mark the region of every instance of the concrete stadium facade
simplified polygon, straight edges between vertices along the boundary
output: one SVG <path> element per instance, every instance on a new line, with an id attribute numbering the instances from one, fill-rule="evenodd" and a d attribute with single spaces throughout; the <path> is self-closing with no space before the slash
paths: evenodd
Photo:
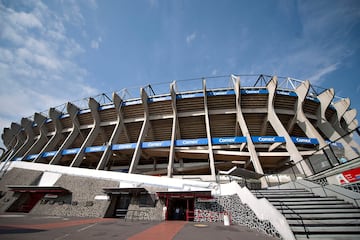
<path id="1" fill-rule="evenodd" d="M 360 175 L 359 146 L 353 138 L 353 133 L 358 131 L 355 109 L 350 109 L 350 99 L 336 99 L 333 89 L 323 89 L 313 86 L 307 81 L 263 75 L 253 76 L 241 76 L 232 75 L 220 78 L 194 79 L 168 83 L 161 94 L 155 94 L 153 85 L 140 88 L 140 97 L 132 98 L 128 89 L 113 93 L 111 98 L 104 94 L 86 99 L 86 105 L 76 102 L 52 108 L 47 113 L 35 113 L 33 117 L 21 119 L 21 124 L 13 123 L 3 131 L 2 138 L 6 149 L 1 156 L 0 169 L 0 214 L 19 212 L 39 215 L 93 217 L 115 217 L 133 220 L 181 220 L 201 222 L 224 221 L 226 216 L 231 216 L 233 223 L 245 225 L 274 237 L 285 239 L 305 239 L 312 235 L 316 239 L 320 234 L 324 238 L 344 236 L 348 239 L 359 239 L 360 233 L 356 224 L 360 224 L 360 194 L 341 187 L 338 182 L 359 184 Z M 268 186 L 295 180 L 274 189 Z M 337 228 L 327 222 L 335 221 Z M 294 212 L 301 220 L 293 219 Z M 175 212 L 182 208 L 182 215 Z M 285 177 L 285 181 L 281 181 L 279 176 Z M 348 226 L 349 218 L 353 223 Z"/>
<path id="2" fill-rule="evenodd" d="M 36 112 L 32 120 L 28 118 L 21 119 L 21 124 L 12 123 L 10 128 L 5 128 L 1 138 L 8 150 L 1 161 L 20 161 L 74 167 L 125 172 L 132 174 L 138 174 L 173 177 L 186 176 L 207 176 L 206 180 L 215 181 L 217 172 L 228 170 L 235 166 L 261 174 L 274 173 L 295 165 L 300 175 L 307 176 L 313 175 L 316 169 L 304 160 L 334 140 L 340 146 L 334 153 L 338 159 L 356 160 L 360 151 L 359 145 L 347 134 L 357 128 L 356 109 L 350 109 L 350 99 L 344 99 L 334 102 L 334 89 L 326 89 L 319 93 L 315 92 L 309 81 L 300 81 L 288 78 L 280 80 L 275 76 L 258 76 L 251 87 L 243 87 L 239 76 L 230 75 L 230 87 L 216 88 L 207 88 L 208 79 L 196 80 L 202 84 L 202 89 L 193 89 L 181 92 L 176 90 L 178 82 L 170 83 L 170 92 L 159 95 L 149 95 L 145 88 L 140 88 L 140 98 L 122 99 L 117 93 L 113 93 L 112 101 L 102 105 L 93 98 L 88 98 L 88 108 L 81 108 L 70 102 L 66 104 L 66 110 L 62 112 L 55 108 L 50 108 L 48 116 Z"/>

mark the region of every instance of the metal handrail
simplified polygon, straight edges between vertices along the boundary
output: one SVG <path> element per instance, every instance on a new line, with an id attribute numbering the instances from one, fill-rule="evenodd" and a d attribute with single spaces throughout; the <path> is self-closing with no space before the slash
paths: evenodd
<path id="1" fill-rule="evenodd" d="M 283 206 L 284 206 L 289 210 L 299 217 L 299 219 L 295 219 L 298 221 L 300 219 L 302 227 L 303 227 L 306 235 L 307 239 L 309 239 L 309 232 L 306 227 L 304 223 L 303 219 L 300 214 L 296 213 L 295 211 L 285 204 L 283 202 L 279 201 L 281 208 L 281 212 L 283 215 Z M 264 198 L 266 198 L 262 193 L 257 190 L 254 191 L 258 193 Z"/>

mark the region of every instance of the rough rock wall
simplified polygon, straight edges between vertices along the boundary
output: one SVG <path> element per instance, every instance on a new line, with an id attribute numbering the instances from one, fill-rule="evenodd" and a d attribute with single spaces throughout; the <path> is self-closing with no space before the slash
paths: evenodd
<path id="1" fill-rule="evenodd" d="M 17 194 L 9 190 L 7 186 L 10 185 L 26 185 L 24 186 L 33 185 L 37 185 L 37 184 L 41 177 L 42 173 L 41 171 L 37 171 L 15 168 L 13 168 L 4 175 L 0 181 L 0 189 L 1 193 L 0 204 L 0 212 L 4 212 L 15 202 L 18 197 L 19 194 Z"/>
<path id="2" fill-rule="evenodd" d="M 247 205 L 242 203 L 240 199 L 236 194 L 232 196 L 222 196 L 215 199 L 215 201 L 211 202 L 201 201 L 199 198 L 195 203 L 195 216 L 194 221 L 199 222 L 222 222 L 224 219 L 224 214 L 228 214 L 229 218 L 230 218 L 232 223 L 243 225 L 256 230 L 267 234 L 274 237 L 280 238 L 280 235 L 270 222 L 266 221 L 259 220 L 254 213 Z"/>
<path id="3" fill-rule="evenodd" d="M 32 209 L 31 214 L 63 216 L 96 217 L 103 217 L 110 203 L 108 200 L 94 200 L 95 196 L 100 195 L 107 195 L 103 192 L 103 188 L 119 187 L 119 183 L 115 181 L 100 180 L 95 178 L 89 178 L 66 175 L 62 175 L 55 184 L 55 186 L 59 186 L 69 190 L 72 194 L 54 199 L 45 199 L 41 201 Z"/>
<path id="4" fill-rule="evenodd" d="M 153 206 L 152 204 L 146 205 L 142 205 L 141 202 L 140 197 L 133 197 L 131 200 L 126 217 L 126 219 L 131 220 L 140 220 L 159 221 L 164 220 L 163 217 L 163 207 L 166 205 L 161 201 L 159 200 L 155 200 Z"/>

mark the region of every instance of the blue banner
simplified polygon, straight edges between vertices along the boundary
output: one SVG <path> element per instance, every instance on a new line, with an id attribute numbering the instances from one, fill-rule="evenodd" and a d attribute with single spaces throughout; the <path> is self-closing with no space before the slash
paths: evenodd
<path id="1" fill-rule="evenodd" d="M 80 148 L 75 148 L 71 149 L 65 149 L 62 151 L 62 155 L 68 155 L 77 154 L 79 152 Z"/>
<path id="2" fill-rule="evenodd" d="M 78 113 L 79 115 L 82 114 L 91 112 L 91 110 L 89 109 L 81 109 L 83 110 L 79 110 Z"/>
<path id="3" fill-rule="evenodd" d="M 277 90 L 276 93 L 277 94 L 281 95 L 292 96 L 296 97 L 298 95 L 296 93 L 291 91 L 292 92 L 287 91 Z"/>
<path id="4" fill-rule="evenodd" d="M 285 142 L 285 138 L 284 137 L 276 136 L 255 136 L 251 137 L 253 142 L 256 143 L 270 143 L 281 142 Z"/>
<path id="5" fill-rule="evenodd" d="M 106 104 L 108 105 L 103 105 L 98 108 L 99 111 L 113 108 L 116 106 L 113 104 Z"/>
<path id="6" fill-rule="evenodd" d="M 107 146 L 92 146 L 90 147 L 86 147 L 85 149 L 85 153 L 97 152 L 101 152 L 105 151 L 106 147 Z"/>
<path id="7" fill-rule="evenodd" d="M 245 143 L 246 141 L 246 137 L 238 136 L 234 137 L 228 137 L 216 138 L 212 138 L 212 143 L 216 145 L 232 144 L 239 143 Z"/>
<path id="8" fill-rule="evenodd" d="M 128 106 L 132 105 L 141 104 L 142 102 L 142 100 L 141 99 L 137 99 L 137 100 L 128 101 L 122 102 L 122 106 Z"/>
<path id="9" fill-rule="evenodd" d="M 207 138 L 201 138 L 197 139 L 186 139 L 176 140 L 175 143 L 176 146 L 190 146 L 207 145 L 208 143 L 208 142 Z"/>
<path id="10" fill-rule="evenodd" d="M 175 97 L 178 99 L 180 99 L 193 98 L 204 97 L 204 94 L 202 93 L 187 93 L 185 94 L 179 94 Z"/>
<path id="11" fill-rule="evenodd" d="M 39 154 L 30 154 L 32 155 L 28 155 L 26 158 L 26 160 L 32 160 L 38 157 Z"/>
<path id="12" fill-rule="evenodd" d="M 127 143 L 125 144 L 118 144 L 112 145 L 112 150 L 122 150 L 131 149 L 135 149 L 136 145 L 136 143 Z"/>
<path id="13" fill-rule="evenodd" d="M 235 91 L 233 90 L 223 90 L 221 91 L 211 91 L 207 92 L 207 96 L 214 96 L 229 95 L 235 95 Z"/>
<path id="14" fill-rule="evenodd" d="M 324 141 L 328 144 L 330 144 L 330 146 L 339 148 L 343 148 L 343 145 L 339 142 L 331 142 L 330 140 L 326 140 Z"/>
<path id="15" fill-rule="evenodd" d="M 316 145 L 319 144 L 318 140 L 316 138 L 312 138 L 298 137 L 291 137 L 292 141 L 297 144 L 312 144 Z"/>
<path id="16" fill-rule="evenodd" d="M 155 141 L 153 142 L 146 142 L 142 143 L 142 148 L 154 148 L 165 147 L 169 147 L 171 145 L 171 141 Z"/>
<path id="17" fill-rule="evenodd" d="M 56 155 L 57 151 L 51 151 L 49 152 L 44 152 L 42 156 L 42 157 L 46 158 L 47 157 L 52 157 Z"/>
<path id="18" fill-rule="evenodd" d="M 310 96 L 308 96 L 305 98 L 313 101 L 316 102 L 320 102 L 318 99 Z"/>
<path id="19" fill-rule="evenodd" d="M 153 102 L 166 101 L 171 100 L 171 96 L 164 96 L 160 97 L 153 97 L 148 99 L 148 102 Z"/>
<path id="20" fill-rule="evenodd" d="M 241 89 L 241 94 L 245 95 L 250 94 L 268 94 L 268 90 L 266 89 Z"/>

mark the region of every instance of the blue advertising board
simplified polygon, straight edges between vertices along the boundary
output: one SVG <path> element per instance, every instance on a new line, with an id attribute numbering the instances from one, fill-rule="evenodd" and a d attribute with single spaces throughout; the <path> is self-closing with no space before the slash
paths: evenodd
<path id="1" fill-rule="evenodd" d="M 160 97 L 153 97 L 148 99 L 148 102 L 153 102 L 166 101 L 171 100 L 171 96 L 164 96 Z"/>
<path id="2" fill-rule="evenodd" d="M 246 141 L 246 137 L 240 136 L 236 136 L 234 137 L 228 137 L 216 138 L 212 138 L 212 143 L 215 145 L 221 145 L 230 144 L 241 143 L 245 143 Z"/>
<path id="3" fill-rule="evenodd" d="M 281 142 L 285 142 L 285 138 L 280 136 L 252 136 L 251 138 L 254 143 L 270 143 Z"/>
<path id="4" fill-rule="evenodd" d="M 267 89 L 241 89 L 241 92 L 240 93 L 244 95 L 251 94 L 267 94 L 269 93 Z"/>
<path id="5" fill-rule="evenodd" d="M 110 149 L 115 150 L 122 150 L 131 149 L 135 149 L 136 145 L 136 143 L 127 143 L 125 144 L 118 144 L 112 145 L 112 148 Z"/>
<path id="6" fill-rule="evenodd" d="M 201 91 L 201 93 L 191 93 L 179 94 L 175 97 L 178 99 L 180 99 L 193 98 L 204 97 L 204 95 Z"/>
<path id="7" fill-rule="evenodd" d="M 141 99 L 137 99 L 137 100 L 126 101 L 122 102 L 122 106 L 127 106 L 141 104 L 142 102 L 142 100 Z"/>
<path id="8" fill-rule="evenodd" d="M 276 94 L 290 96 L 296 97 L 298 95 L 294 92 L 290 91 L 284 91 L 278 90 L 277 89 Z"/>
<path id="9" fill-rule="evenodd" d="M 38 157 L 39 154 L 30 154 L 32 155 L 28 155 L 26 158 L 26 160 L 32 160 Z"/>
<path id="10" fill-rule="evenodd" d="M 51 151 L 49 152 L 44 152 L 42 156 L 42 157 L 46 158 L 47 157 L 52 157 L 56 155 L 57 151 Z"/>
<path id="11" fill-rule="evenodd" d="M 184 139 L 176 140 L 175 143 L 176 146 L 192 146 L 207 145 L 208 143 L 208 142 L 207 138 L 201 138 L 197 139 Z"/>
<path id="12" fill-rule="evenodd" d="M 68 155 L 77 154 L 80 150 L 80 148 L 74 148 L 70 149 L 65 149 L 62 151 L 62 155 Z"/>
<path id="13" fill-rule="evenodd" d="M 296 144 L 311 144 L 315 145 L 319 144 L 318 140 L 316 138 L 312 138 L 298 137 L 291 137 L 292 141 Z"/>
<path id="14" fill-rule="evenodd" d="M 209 91 L 207 92 L 207 96 L 214 96 L 229 95 L 235 95 L 235 91 L 233 90 L 224 90 L 222 91 Z"/>
<path id="15" fill-rule="evenodd" d="M 169 147 L 171 145 L 171 141 L 167 140 L 169 141 L 162 141 L 146 142 L 142 143 L 142 148 L 154 148 L 165 147 Z"/>
<path id="16" fill-rule="evenodd" d="M 90 147 L 86 147 L 85 149 L 85 153 L 97 152 L 101 152 L 105 151 L 106 147 L 107 146 L 92 146 Z"/>

